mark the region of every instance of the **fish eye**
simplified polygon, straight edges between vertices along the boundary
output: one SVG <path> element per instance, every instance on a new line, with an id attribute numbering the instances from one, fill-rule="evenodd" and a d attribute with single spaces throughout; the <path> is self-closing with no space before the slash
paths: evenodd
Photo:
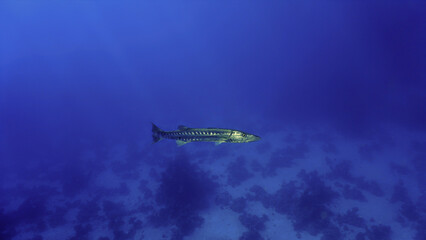
<path id="1" fill-rule="evenodd" d="M 245 137 L 246 137 L 246 134 L 243 133 L 242 136 Z"/>

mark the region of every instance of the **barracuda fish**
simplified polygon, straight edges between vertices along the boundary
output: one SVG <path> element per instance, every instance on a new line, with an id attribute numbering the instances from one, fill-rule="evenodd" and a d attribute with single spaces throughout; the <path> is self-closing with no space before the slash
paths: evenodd
<path id="1" fill-rule="evenodd" d="M 216 145 L 226 142 L 229 143 L 243 143 L 257 141 L 261 138 L 257 136 L 240 131 L 231 129 L 211 128 L 191 128 L 181 125 L 178 128 L 178 130 L 172 131 L 164 131 L 159 128 L 154 124 L 152 122 L 152 135 L 154 143 L 160 141 L 162 138 L 175 140 L 179 147 L 190 142 L 215 142 Z"/>

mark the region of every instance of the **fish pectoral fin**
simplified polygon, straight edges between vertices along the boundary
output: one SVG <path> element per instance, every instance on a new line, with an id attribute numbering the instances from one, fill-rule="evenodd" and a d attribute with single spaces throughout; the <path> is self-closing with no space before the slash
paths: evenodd
<path id="1" fill-rule="evenodd" d="M 218 141 L 220 142 L 215 142 L 215 144 L 216 146 L 221 144 L 222 143 L 224 142 L 222 141 Z"/>
<path id="2" fill-rule="evenodd" d="M 184 145 L 185 144 L 189 142 L 186 141 L 176 140 L 176 142 L 179 147 Z"/>
<path id="3" fill-rule="evenodd" d="M 178 130 L 182 130 L 182 131 L 190 129 L 189 127 L 183 125 L 179 125 L 178 128 Z"/>

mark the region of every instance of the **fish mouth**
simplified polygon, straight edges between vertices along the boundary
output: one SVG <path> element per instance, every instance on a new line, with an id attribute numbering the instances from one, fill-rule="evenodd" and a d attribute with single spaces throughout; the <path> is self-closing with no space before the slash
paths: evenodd
<path id="1" fill-rule="evenodd" d="M 248 142 L 252 142 L 257 141 L 261 139 L 261 137 L 255 135 L 251 135 L 248 139 Z"/>

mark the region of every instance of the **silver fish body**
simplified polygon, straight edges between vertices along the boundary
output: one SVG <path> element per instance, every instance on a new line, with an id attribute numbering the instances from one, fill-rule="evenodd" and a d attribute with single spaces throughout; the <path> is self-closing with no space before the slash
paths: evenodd
<path id="1" fill-rule="evenodd" d="M 226 142 L 231 143 L 243 143 L 256 141 L 260 139 L 260 137 L 237 130 L 230 129 L 214 128 L 191 128 L 184 126 L 179 126 L 178 130 L 172 131 L 164 131 L 159 128 L 154 124 L 152 124 L 152 128 L 153 142 L 156 142 L 162 139 L 169 139 L 176 140 L 177 144 L 180 146 L 190 142 L 214 142 L 218 144 Z"/>

